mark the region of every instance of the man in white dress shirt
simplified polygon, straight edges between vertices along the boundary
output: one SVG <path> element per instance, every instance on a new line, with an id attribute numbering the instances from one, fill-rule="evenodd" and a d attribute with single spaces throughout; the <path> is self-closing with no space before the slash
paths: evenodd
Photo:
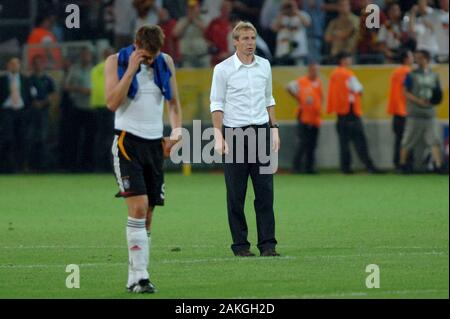
<path id="1" fill-rule="evenodd" d="M 255 194 L 254 204 L 257 222 L 258 242 L 257 246 L 262 256 L 279 256 L 275 249 L 277 242 L 275 238 L 275 222 L 273 206 L 273 173 L 264 174 L 261 169 L 268 166 L 261 160 L 260 153 L 254 150 L 258 148 L 266 153 L 279 152 L 280 142 L 274 108 L 275 103 L 272 93 L 272 79 L 270 63 L 266 60 L 255 55 L 257 33 L 255 27 L 249 22 L 239 22 L 233 30 L 233 40 L 236 51 L 234 55 L 217 65 L 214 69 L 211 92 L 211 102 L 210 106 L 215 133 L 215 150 L 226 158 L 224 165 L 224 170 L 227 192 L 227 198 L 228 218 L 233 242 L 231 249 L 236 256 L 247 257 L 255 256 L 250 250 L 250 244 L 247 239 L 248 230 L 244 212 L 244 206 L 248 180 L 249 175 L 251 177 Z M 251 160 L 251 154 L 258 154 L 258 159 Z M 242 135 L 246 137 L 237 142 Z M 252 134 L 256 139 L 251 139 Z"/>

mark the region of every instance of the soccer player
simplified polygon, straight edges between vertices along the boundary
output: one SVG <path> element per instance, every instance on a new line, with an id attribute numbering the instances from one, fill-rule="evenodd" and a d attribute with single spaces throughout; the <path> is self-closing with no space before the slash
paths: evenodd
<path id="1" fill-rule="evenodd" d="M 400 153 L 400 158 L 401 172 L 406 174 L 410 173 L 412 169 L 407 164 L 407 160 L 410 152 L 417 144 L 423 138 L 427 146 L 431 148 L 436 172 L 439 173 L 443 172 L 440 141 L 436 133 L 436 106 L 441 101 L 433 101 L 433 96 L 436 89 L 440 90 L 440 82 L 438 74 L 432 71 L 430 67 L 431 54 L 425 50 L 420 50 L 416 52 L 416 57 L 418 68 L 407 75 L 404 84 L 404 90 L 407 101 L 407 110 L 408 112 L 405 131 L 402 141 L 402 145 Z"/>
<path id="2" fill-rule="evenodd" d="M 369 173 L 381 173 L 374 165 L 369 155 L 365 133 L 361 119 L 362 113 L 362 107 L 361 98 L 363 87 L 355 75 L 349 68 L 352 63 L 352 55 L 346 52 L 341 52 L 337 58 L 339 65 L 332 73 L 329 80 L 328 100 L 327 113 L 337 113 L 338 120 L 337 123 L 337 130 L 339 138 L 341 171 L 345 174 L 352 174 L 351 164 L 350 141 L 354 144 L 358 155 Z"/>
<path id="3" fill-rule="evenodd" d="M 171 140 L 179 140 L 181 133 L 181 123 L 182 117 L 173 59 L 168 55 L 160 52 L 164 39 L 163 31 L 157 26 L 151 25 L 142 27 L 137 31 L 134 44 L 120 50 L 118 54 L 107 57 L 105 68 L 106 81 L 105 85 L 107 105 L 110 110 L 115 112 L 115 135 L 112 147 L 114 170 L 120 191 L 116 196 L 125 198 L 128 209 L 128 223 L 126 228 L 129 257 L 129 270 L 127 288 L 130 292 L 141 293 L 155 293 L 155 286 L 151 283 L 148 271 L 151 223 L 155 205 L 162 206 L 164 201 L 163 146 L 163 112 L 164 100 L 168 101 L 169 116 L 172 129 Z"/>
<path id="4" fill-rule="evenodd" d="M 400 53 L 400 61 L 403 64 L 395 69 L 390 79 L 390 84 L 388 105 L 387 112 L 393 116 L 393 131 L 395 135 L 394 156 L 394 164 L 396 169 L 400 169 L 400 149 L 406 121 L 406 98 L 404 92 L 404 82 L 406 77 L 411 71 L 411 67 L 414 61 L 413 53 L 409 50 L 406 50 Z"/>
<path id="5" fill-rule="evenodd" d="M 308 174 L 316 174 L 314 167 L 315 161 L 315 152 L 321 121 L 321 117 L 323 100 L 322 83 L 319 77 L 319 65 L 313 61 L 308 67 L 308 75 L 300 77 L 296 80 L 289 83 L 286 89 L 290 95 L 294 97 L 298 102 L 297 117 L 298 115 L 298 128 L 300 145 L 294 159 L 294 172 L 302 172 L 302 166 L 303 158 L 305 158 L 305 172 Z"/>
<path id="6" fill-rule="evenodd" d="M 227 154 L 230 150 L 228 149 L 231 139 L 226 137 L 231 133 L 233 141 L 238 139 L 233 136 L 236 131 L 256 135 L 256 141 L 263 138 L 265 132 L 265 139 L 261 143 L 267 152 L 271 145 L 274 152 L 278 152 L 280 142 L 274 108 L 275 101 L 272 95 L 272 77 L 270 64 L 267 60 L 255 55 L 257 33 L 255 28 L 250 22 L 239 22 L 232 31 L 233 43 L 236 49 L 236 53 L 216 66 L 214 70 L 211 91 L 211 102 L 210 106 L 215 133 L 215 151 L 220 154 Z M 228 162 L 225 158 L 224 170 L 227 194 L 228 219 L 233 241 L 231 248 L 234 254 L 241 257 L 249 257 L 256 256 L 250 250 L 250 244 L 247 240 L 248 230 L 244 212 L 244 205 L 249 175 L 251 177 L 255 194 L 254 205 L 257 219 L 258 247 L 261 256 L 279 256 L 275 249 L 277 242 L 275 238 L 275 222 L 273 206 L 273 174 L 263 174 L 260 169 L 263 165 L 259 159 L 250 161 L 250 155 L 242 161 L 235 159 Z M 256 142 L 249 138 L 243 140 L 244 150 L 255 149 Z M 237 158 L 236 150 L 243 149 L 234 141 L 231 152 Z M 270 129 L 274 135 L 270 146 Z M 222 131 L 223 127 L 225 132 L 225 140 Z"/>

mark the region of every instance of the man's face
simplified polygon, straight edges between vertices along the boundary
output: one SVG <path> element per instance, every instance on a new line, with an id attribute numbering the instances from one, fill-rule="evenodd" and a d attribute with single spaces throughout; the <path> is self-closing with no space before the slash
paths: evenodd
<path id="1" fill-rule="evenodd" d="M 7 66 L 7 70 L 12 73 L 19 73 L 21 68 L 21 63 L 19 59 L 18 58 L 14 58 L 9 61 Z"/>
<path id="2" fill-rule="evenodd" d="M 420 53 L 416 53 L 415 58 L 417 63 L 420 67 L 424 67 L 428 65 L 428 61 L 424 54 Z"/>
<path id="3" fill-rule="evenodd" d="M 319 68 L 318 64 L 312 64 L 308 66 L 308 74 L 311 79 L 316 79 L 318 76 L 319 72 Z"/>
<path id="4" fill-rule="evenodd" d="M 246 55 L 253 55 L 256 49 L 256 34 L 253 30 L 249 29 L 244 29 L 240 31 L 239 38 L 236 40 L 234 40 L 234 44 L 236 48 L 237 52 Z"/>
<path id="5" fill-rule="evenodd" d="M 390 19 L 396 19 L 400 17 L 401 15 L 401 10 L 399 5 L 395 4 L 394 6 L 393 4 L 389 11 L 389 15 Z"/>
<path id="6" fill-rule="evenodd" d="M 407 55 L 406 59 L 405 59 L 404 63 L 408 65 L 412 65 L 414 62 L 414 56 L 412 52 L 408 52 Z"/>
<path id="7" fill-rule="evenodd" d="M 153 53 L 149 51 L 144 49 L 140 46 L 136 44 L 136 49 L 141 51 L 142 53 L 143 51 L 143 59 L 142 64 L 149 66 L 153 63 L 156 57 L 159 53 L 159 51 L 155 53 Z"/>
<path id="8" fill-rule="evenodd" d="M 343 14 L 347 14 L 351 12 L 351 8 L 350 1 L 346 0 L 341 0 L 339 3 L 339 13 Z"/>

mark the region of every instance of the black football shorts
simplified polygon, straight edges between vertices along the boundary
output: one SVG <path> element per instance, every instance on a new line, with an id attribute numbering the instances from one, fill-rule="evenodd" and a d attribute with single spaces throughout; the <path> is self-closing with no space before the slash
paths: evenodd
<path id="1" fill-rule="evenodd" d="M 116 131 L 113 142 L 112 149 L 113 166 L 119 190 L 115 197 L 122 197 L 126 198 L 134 196 L 144 195 L 148 196 L 150 206 L 163 206 L 164 202 L 165 190 L 163 168 L 163 139 L 149 140 L 136 136 L 124 131 Z"/>

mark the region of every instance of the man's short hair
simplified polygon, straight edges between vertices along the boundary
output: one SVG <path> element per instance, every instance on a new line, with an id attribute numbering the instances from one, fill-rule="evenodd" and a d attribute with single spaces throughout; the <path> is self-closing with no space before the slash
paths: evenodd
<path id="1" fill-rule="evenodd" d="M 398 56 L 398 58 L 400 63 L 404 63 L 405 61 L 408 57 L 411 52 L 412 51 L 408 49 L 404 49 L 402 50 L 401 50 Z"/>
<path id="2" fill-rule="evenodd" d="M 152 53 L 158 52 L 162 47 L 164 43 L 164 34 L 162 30 L 159 26 L 155 25 L 144 25 L 137 31 L 135 39 L 136 43 L 139 47 Z"/>
<path id="3" fill-rule="evenodd" d="M 256 29 L 252 23 L 247 21 L 240 21 L 234 28 L 232 32 L 232 36 L 234 40 L 238 40 L 239 39 L 240 31 L 243 30 L 249 30 L 249 29 L 255 32 L 255 34 L 257 34 L 257 30 Z"/>
<path id="4" fill-rule="evenodd" d="M 421 54 L 423 55 L 425 59 L 429 62 L 431 61 L 431 55 L 429 51 L 422 49 L 421 50 L 417 50 L 416 53 Z"/>

